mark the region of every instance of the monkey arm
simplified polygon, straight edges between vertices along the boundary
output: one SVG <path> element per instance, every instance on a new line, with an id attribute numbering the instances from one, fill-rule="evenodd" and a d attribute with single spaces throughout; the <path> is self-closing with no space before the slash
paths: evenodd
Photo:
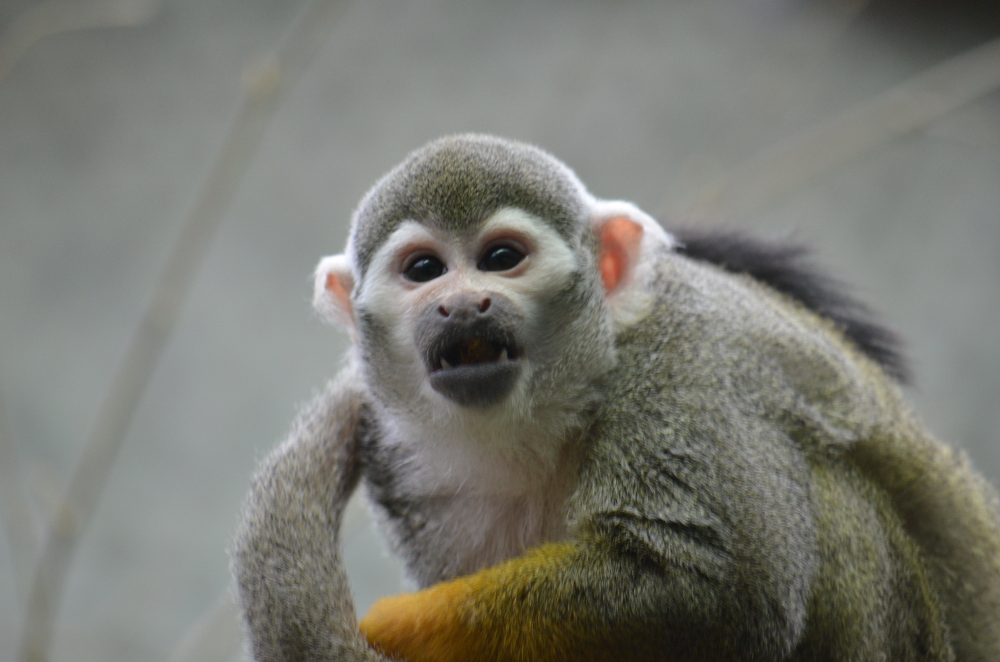
<path id="1" fill-rule="evenodd" d="M 636 559 L 620 556 L 605 542 L 547 544 L 503 564 L 414 593 L 385 598 L 374 605 L 359 627 L 373 645 L 390 656 L 408 662 L 512 661 L 648 659 L 669 659 L 658 646 L 664 642 L 663 623 L 650 622 L 650 600 L 666 587 L 662 573 Z"/>
<path id="2" fill-rule="evenodd" d="M 359 479 L 356 447 L 364 426 L 364 399 L 351 385 L 358 382 L 352 368 L 346 368 L 298 418 L 287 440 L 265 460 L 253 480 L 232 553 L 232 564 L 237 583 L 250 650 L 256 661 L 313 660 L 376 661 L 385 659 L 370 649 L 358 632 L 347 580 L 340 561 L 339 532 L 343 510 Z"/>
<path id="3" fill-rule="evenodd" d="M 739 589 L 696 569 L 668 563 L 619 531 L 616 539 L 588 537 L 580 542 L 547 544 L 509 562 L 414 593 L 385 598 L 374 605 L 359 626 L 372 645 L 393 658 L 413 662 L 461 662 L 466 660 L 517 662 L 625 660 L 733 660 L 767 659 L 768 643 L 740 637 L 769 638 L 769 633 L 756 631 L 754 618 L 746 612 L 746 601 L 734 594 Z"/>

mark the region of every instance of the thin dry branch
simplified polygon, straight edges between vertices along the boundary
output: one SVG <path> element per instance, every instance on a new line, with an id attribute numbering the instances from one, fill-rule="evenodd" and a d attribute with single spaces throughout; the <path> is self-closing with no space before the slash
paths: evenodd
<path id="1" fill-rule="evenodd" d="M 194 625 L 170 656 L 168 662 L 224 662 L 233 658 L 242 643 L 242 634 L 240 612 L 230 593 L 226 591 L 212 607 Z"/>
<path id="2" fill-rule="evenodd" d="M 0 38 L 0 84 L 13 69 L 22 56 L 38 41 L 48 36 L 69 31 L 106 27 L 133 27 L 147 23 L 154 17 L 159 7 L 159 0 L 50 0 L 30 7 L 18 16 Z M 35 538 L 32 514 L 26 500 L 26 492 L 16 446 L 3 423 L 2 401 L 0 404 L 0 508 L 3 512 L 5 526 L 12 550 L 14 568 L 20 597 L 24 599 L 35 553 Z"/>
<path id="3" fill-rule="evenodd" d="M 754 152 L 759 145 L 769 143 L 770 137 L 793 112 L 803 92 L 803 82 L 815 77 L 815 71 L 825 60 L 831 46 L 867 8 L 871 0 L 827 0 L 786 7 L 780 30 L 768 46 L 769 54 L 750 74 L 744 87 L 734 98 L 700 150 L 686 159 L 681 175 L 670 189 L 667 199 L 672 201 L 671 211 L 684 208 L 684 203 L 691 201 L 690 194 L 699 192 L 717 181 L 729 165 Z"/>
<path id="4" fill-rule="evenodd" d="M 666 213 L 674 220 L 689 221 L 707 217 L 737 219 L 776 200 L 819 175 L 849 160 L 945 117 L 959 108 L 1000 88 L 1000 39 L 996 39 L 948 60 L 881 94 L 867 100 L 829 119 L 797 133 L 747 160 L 702 190 L 692 203 Z"/>
<path id="5" fill-rule="evenodd" d="M 19 657 L 26 662 L 43 662 L 49 659 L 55 617 L 71 558 L 80 535 L 91 519 L 135 411 L 177 321 L 188 291 L 213 237 L 282 96 L 297 81 L 334 24 L 345 2 L 338 0 L 315 0 L 306 6 L 275 53 L 247 77 L 244 98 L 220 150 L 183 225 L 180 236 L 164 267 L 139 327 L 111 385 L 47 537 L 32 579 Z"/>
<path id="6" fill-rule="evenodd" d="M 147 23 L 155 16 L 160 4 L 159 0 L 51 0 L 34 5 L 27 9 L 16 18 L 0 39 L 0 83 L 4 80 L 24 54 L 38 41 L 48 36 L 69 31 L 108 27 L 133 27 Z"/>
<path id="7" fill-rule="evenodd" d="M 5 423 L 3 400 L 0 397 L 0 505 L 11 551 L 19 598 L 23 599 L 27 591 L 27 582 L 35 552 L 35 531 L 32 513 L 28 501 L 16 445 L 10 435 Z"/>

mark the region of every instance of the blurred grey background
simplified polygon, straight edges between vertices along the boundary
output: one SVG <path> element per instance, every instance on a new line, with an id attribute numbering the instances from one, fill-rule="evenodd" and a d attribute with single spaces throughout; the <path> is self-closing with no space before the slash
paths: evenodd
<path id="1" fill-rule="evenodd" d="M 178 238 L 214 168 L 228 171 L 235 188 L 214 232 L 203 236 L 204 260 L 190 260 L 191 289 L 179 288 L 177 322 L 143 390 L 88 527 L 82 531 L 56 612 L 52 660 L 238 660 L 226 551 L 254 463 L 283 436 L 297 408 L 336 371 L 347 339 L 311 313 L 309 273 L 322 255 L 341 251 L 352 207 L 377 177 L 426 140 L 455 131 L 484 131 L 535 142 L 565 160 L 599 197 L 628 199 L 669 222 L 723 225 L 802 239 L 907 339 L 917 378 L 907 394 L 938 436 L 964 448 L 995 483 L 1000 477 L 1000 54 L 1000 3 L 863 0 L 741 0 L 488 2 L 461 0 L 343 2 L 317 24 L 323 38 L 312 58 L 299 54 L 300 75 L 287 75 L 270 55 L 290 41 L 306 4 L 284 0 L 0 0 L 0 461 L 7 534 L 0 537 L 0 660 L 18 659 L 30 573 L 46 530 Z M 399 588 L 400 570 L 383 552 L 362 507 L 355 505 L 348 516 L 346 554 L 360 610 Z M 212 166 L 228 139 L 246 147 L 228 165 Z M 253 139 L 232 137 L 243 121 Z"/>

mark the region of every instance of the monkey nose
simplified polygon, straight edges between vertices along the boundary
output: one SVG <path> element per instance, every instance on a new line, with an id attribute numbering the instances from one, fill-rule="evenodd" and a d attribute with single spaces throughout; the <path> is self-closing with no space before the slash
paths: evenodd
<path id="1" fill-rule="evenodd" d="M 451 317 L 453 313 L 458 313 L 463 317 L 471 315 L 484 314 L 488 311 L 492 304 L 490 296 L 480 293 L 473 293 L 465 292 L 448 298 L 438 306 L 438 312 L 443 318 L 447 318 Z"/>

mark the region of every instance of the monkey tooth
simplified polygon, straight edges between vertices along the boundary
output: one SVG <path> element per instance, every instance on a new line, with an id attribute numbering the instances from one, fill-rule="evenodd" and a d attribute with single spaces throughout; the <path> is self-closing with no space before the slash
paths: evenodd
<path id="1" fill-rule="evenodd" d="M 493 364 L 506 364 L 516 362 L 520 357 L 520 349 L 515 345 L 505 345 L 504 341 L 473 337 L 458 341 L 450 345 L 440 352 L 440 356 L 433 360 L 431 372 L 446 371 L 463 367 L 482 366 Z"/>

